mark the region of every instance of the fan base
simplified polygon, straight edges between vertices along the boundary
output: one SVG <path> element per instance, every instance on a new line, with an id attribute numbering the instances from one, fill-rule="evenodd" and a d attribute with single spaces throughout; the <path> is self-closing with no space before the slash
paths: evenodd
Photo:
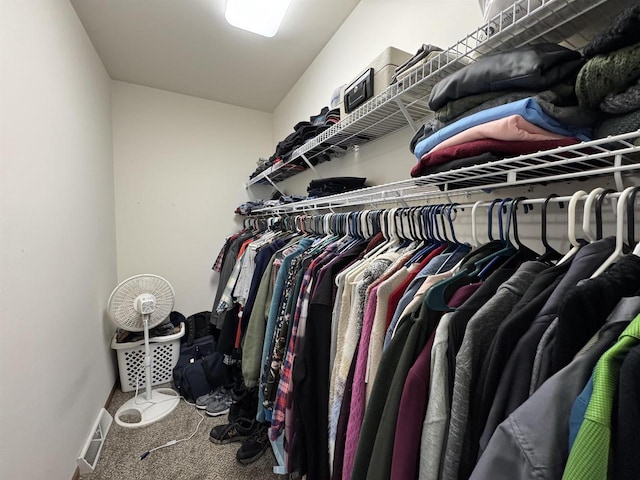
<path id="1" fill-rule="evenodd" d="M 160 420 L 169 414 L 176 408 L 180 401 L 180 397 L 177 392 L 169 388 L 159 388 L 151 391 L 151 400 L 147 400 L 144 392 L 132 398 L 123 404 L 117 411 L 115 416 L 115 420 L 118 425 L 127 428 L 137 428 L 146 426 Z"/>

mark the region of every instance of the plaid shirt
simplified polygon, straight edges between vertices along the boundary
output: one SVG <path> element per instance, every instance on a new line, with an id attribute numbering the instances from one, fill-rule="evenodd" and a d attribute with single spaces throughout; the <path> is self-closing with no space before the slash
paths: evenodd
<path id="1" fill-rule="evenodd" d="M 213 265 L 212 269 L 217 272 L 221 272 L 225 256 L 229 246 L 231 242 L 237 238 L 240 234 L 234 234 L 226 239 L 224 244 L 219 253 Z"/>
<path id="2" fill-rule="evenodd" d="M 300 290 L 296 305 L 292 328 L 286 352 L 286 356 L 281 370 L 277 393 L 273 408 L 272 421 L 272 427 L 270 431 L 271 438 L 274 440 L 278 438 L 284 429 L 285 423 L 285 416 L 287 401 L 287 397 L 290 391 L 292 369 L 295 356 L 295 350 L 298 339 L 298 333 L 301 321 L 306 320 L 309 302 L 313 284 L 313 274 L 319 264 L 336 250 L 338 246 L 338 241 L 330 245 L 315 259 L 311 263 L 305 273 Z"/>
<path id="3" fill-rule="evenodd" d="M 303 254 L 292 260 L 291 264 L 287 273 L 287 277 L 273 338 L 271 344 L 271 355 L 263 367 L 265 381 L 263 387 L 264 399 L 263 405 L 270 410 L 273 406 L 273 402 L 279 379 L 280 371 L 286 348 L 286 339 L 290 322 L 295 305 L 293 295 L 295 283 L 303 258 Z"/>

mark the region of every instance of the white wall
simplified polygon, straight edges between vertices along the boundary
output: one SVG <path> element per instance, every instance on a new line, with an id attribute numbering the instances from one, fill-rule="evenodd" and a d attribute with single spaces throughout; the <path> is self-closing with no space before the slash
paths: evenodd
<path id="1" fill-rule="evenodd" d="M 234 209 L 246 199 L 244 184 L 260 153 L 271 147 L 271 114 L 122 82 L 113 81 L 112 94 L 118 269 L 119 281 L 137 273 L 155 273 L 168 278 L 177 293 L 175 309 L 188 316 L 201 310 L 211 310 L 218 276 L 212 274 L 211 266 L 226 236 L 238 229 L 238 223 L 233 214 Z"/>
<path id="2" fill-rule="evenodd" d="M 70 479 L 75 468 L 75 460 L 99 408 L 103 406 L 115 379 L 111 352 L 108 345 L 113 327 L 105 314 L 105 304 L 116 279 L 115 233 L 109 79 L 71 5 L 65 0 L 3 0 L 0 4 L 0 308 L 0 477 L 4 480 L 47 480 Z"/>
<path id="3" fill-rule="evenodd" d="M 445 49 L 481 24 L 482 16 L 477 0 L 362 0 L 347 19 L 274 112 L 274 143 L 271 149 L 262 154 L 269 156 L 273 151 L 273 146 L 291 132 L 295 123 L 319 112 L 322 106 L 329 104 L 331 95 L 335 87 L 349 82 L 388 46 L 393 46 L 414 54 L 423 43 L 436 45 Z M 357 175 L 367 177 L 373 185 L 408 178 L 409 172 L 415 161 L 408 148 L 412 132 L 408 128 L 361 149 L 357 156 L 352 153 L 319 166 L 318 171 L 323 176 Z M 306 186 L 314 176 L 312 172 L 305 172 L 285 181 L 279 187 L 289 193 L 305 193 Z"/>

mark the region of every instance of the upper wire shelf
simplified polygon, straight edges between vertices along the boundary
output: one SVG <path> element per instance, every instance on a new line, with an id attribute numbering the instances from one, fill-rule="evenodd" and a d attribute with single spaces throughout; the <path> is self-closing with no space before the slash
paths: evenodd
<path id="1" fill-rule="evenodd" d="M 431 90 L 437 82 L 483 55 L 519 47 L 534 42 L 560 43 L 575 50 L 582 47 L 596 34 L 605 28 L 622 9 L 633 4 L 634 0 L 520 0 L 418 68 L 408 76 L 373 98 L 331 127 L 292 152 L 290 159 L 269 168 L 249 180 L 246 186 L 278 182 L 307 169 L 314 164 L 314 159 L 336 146 L 345 147 L 364 144 L 387 135 L 409 125 L 415 130 L 423 122 L 433 117 L 433 112 L 429 109 L 428 101 Z"/>
<path id="2" fill-rule="evenodd" d="M 251 214 L 262 215 L 286 214 L 306 211 L 392 203 L 407 206 L 409 201 L 424 201 L 434 198 L 451 197 L 500 188 L 568 180 L 581 179 L 613 175 L 619 183 L 624 172 L 640 171 L 640 130 L 624 134 L 540 152 L 457 169 L 340 194 L 254 210 Z"/>

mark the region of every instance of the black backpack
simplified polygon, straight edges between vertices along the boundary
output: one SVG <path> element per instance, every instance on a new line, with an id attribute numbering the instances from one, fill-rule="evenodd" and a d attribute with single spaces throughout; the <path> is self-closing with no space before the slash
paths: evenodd
<path id="1" fill-rule="evenodd" d="M 216 352 L 216 345 L 213 336 L 209 335 L 195 340 L 192 345 L 183 344 L 178 362 L 173 370 L 173 381 L 179 393 L 189 401 L 194 401 L 200 396 L 208 393 L 225 383 L 225 367 L 222 354 Z"/>
<path id="2" fill-rule="evenodd" d="M 182 343 L 189 346 L 193 345 L 195 340 L 208 336 L 217 334 L 210 321 L 211 312 L 207 311 L 203 311 L 192 315 L 185 319 L 185 323 L 186 331 L 184 336 L 182 339 Z"/>

